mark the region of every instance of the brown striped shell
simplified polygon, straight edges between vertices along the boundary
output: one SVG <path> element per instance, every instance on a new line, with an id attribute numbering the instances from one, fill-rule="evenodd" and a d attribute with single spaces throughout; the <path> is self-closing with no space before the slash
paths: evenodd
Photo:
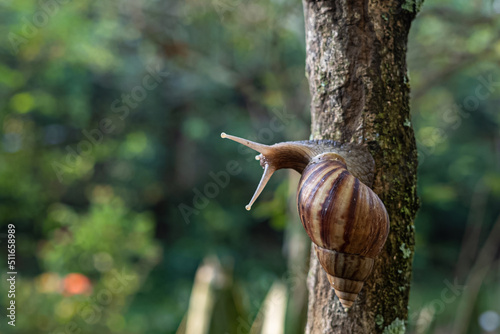
<path id="1" fill-rule="evenodd" d="M 337 154 L 326 153 L 313 158 L 303 172 L 298 188 L 297 199 L 299 214 L 303 225 L 307 233 L 315 245 L 316 252 L 322 266 L 328 274 L 328 278 L 338 297 L 345 308 L 349 308 L 354 302 L 364 283 L 372 271 L 374 259 L 380 252 L 387 238 L 389 230 L 389 219 L 384 205 L 377 195 L 367 186 L 349 172 L 344 162 Z"/>
<path id="2" fill-rule="evenodd" d="M 271 146 L 259 144 L 248 140 L 222 133 L 221 137 L 236 141 L 261 153 L 256 158 L 264 169 L 264 173 L 257 189 L 250 202 L 246 207 L 248 211 L 274 172 L 279 169 L 290 168 L 302 174 L 298 189 L 297 198 L 299 214 L 304 228 L 315 245 L 315 249 L 320 263 L 326 272 L 329 281 L 344 308 L 348 309 L 353 303 L 373 269 L 374 259 L 380 252 L 387 238 L 389 231 L 389 218 L 384 205 L 377 195 L 369 187 L 373 179 L 374 160 L 365 147 L 355 144 L 341 144 L 330 141 L 308 141 L 279 143 Z"/>

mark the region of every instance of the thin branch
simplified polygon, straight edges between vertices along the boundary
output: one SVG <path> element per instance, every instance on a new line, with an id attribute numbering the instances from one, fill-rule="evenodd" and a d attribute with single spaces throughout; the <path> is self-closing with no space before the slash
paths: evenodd
<path id="1" fill-rule="evenodd" d="M 471 206 L 467 224 L 463 239 L 460 253 L 457 262 L 455 275 L 460 279 L 465 277 L 466 273 L 470 271 L 471 266 L 477 252 L 478 245 L 483 223 L 485 211 L 489 190 L 484 184 L 483 179 L 480 179 L 477 183 L 471 198 Z"/>

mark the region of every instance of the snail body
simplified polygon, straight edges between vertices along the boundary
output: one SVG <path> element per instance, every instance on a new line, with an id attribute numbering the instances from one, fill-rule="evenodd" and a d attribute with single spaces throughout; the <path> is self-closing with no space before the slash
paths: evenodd
<path id="1" fill-rule="evenodd" d="M 329 281 L 344 308 L 351 307 L 373 269 L 374 259 L 381 251 L 389 233 L 389 218 L 384 205 L 380 199 L 370 188 L 373 181 L 374 159 L 365 147 L 353 143 L 341 144 L 331 141 L 305 141 L 280 143 L 270 146 L 260 144 L 222 133 L 222 137 L 236 141 L 261 153 L 257 157 L 265 171 L 258 187 L 247 208 L 248 211 L 274 172 L 283 168 L 291 168 L 302 174 L 297 190 L 297 202 L 300 219 L 315 248 L 316 254 L 321 265 L 326 272 Z"/>

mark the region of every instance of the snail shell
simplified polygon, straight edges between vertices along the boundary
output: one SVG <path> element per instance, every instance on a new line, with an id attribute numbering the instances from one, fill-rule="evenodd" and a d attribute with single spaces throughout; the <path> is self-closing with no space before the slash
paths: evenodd
<path id="1" fill-rule="evenodd" d="M 365 147 L 355 144 L 341 144 L 330 141 L 308 141 L 279 143 L 271 146 L 259 144 L 248 140 L 222 133 L 220 137 L 234 140 L 261 153 L 257 158 L 264 169 L 264 173 L 256 191 L 246 209 L 250 210 L 251 206 L 259 195 L 274 172 L 279 169 L 290 168 L 302 174 L 298 187 L 297 200 L 299 215 L 305 230 L 314 244 L 315 250 L 320 263 L 327 274 L 328 279 L 336 294 L 345 309 L 351 307 L 373 269 L 375 257 L 379 254 L 386 241 L 389 231 L 389 218 L 384 205 L 380 199 L 370 188 L 373 178 L 374 160 Z"/>
<path id="2" fill-rule="evenodd" d="M 297 199 L 299 214 L 303 225 L 307 233 L 315 245 L 315 249 L 320 263 L 327 273 L 328 279 L 340 301 L 345 308 L 351 307 L 373 268 L 374 259 L 380 252 L 386 240 L 389 230 L 389 218 L 383 203 L 372 190 L 349 172 L 343 159 L 335 153 L 325 153 L 312 159 L 302 173 L 298 188 Z"/>

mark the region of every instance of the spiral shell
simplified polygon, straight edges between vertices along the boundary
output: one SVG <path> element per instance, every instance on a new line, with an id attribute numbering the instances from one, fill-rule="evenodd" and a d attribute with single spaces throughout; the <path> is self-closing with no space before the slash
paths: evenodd
<path id="1" fill-rule="evenodd" d="M 313 158 L 304 170 L 298 187 L 297 200 L 299 213 L 303 226 L 314 244 L 319 261 L 327 273 L 329 282 L 345 308 L 351 307 L 373 268 L 374 259 L 380 252 L 387 238 L 389 231 L 389 218 L 383 203 L 372 190 L 349 172 L 344 161 L 339 155 L 332 153 L 325 153 Z"/>

